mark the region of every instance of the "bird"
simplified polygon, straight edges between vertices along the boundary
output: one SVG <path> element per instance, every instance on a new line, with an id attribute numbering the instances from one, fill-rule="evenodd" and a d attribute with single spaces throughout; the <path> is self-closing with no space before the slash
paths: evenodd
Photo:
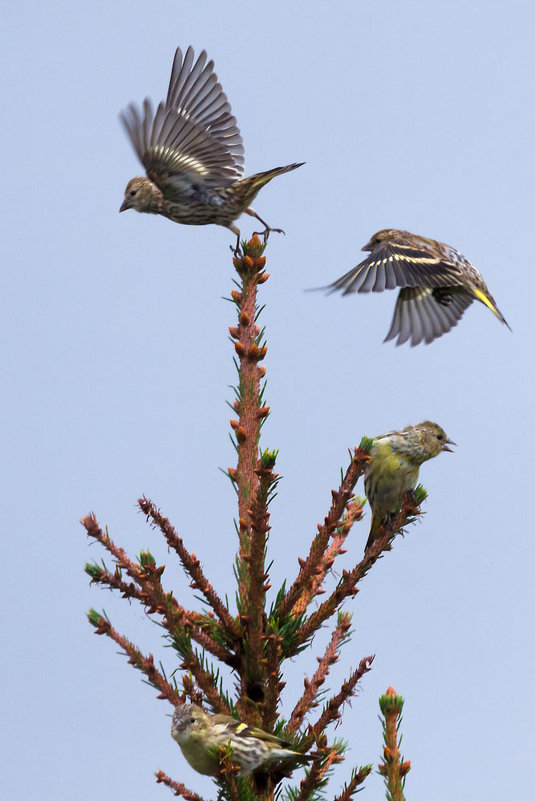
<path id="1" fill-rule="evenodd" d="M 398 513 L 402 506 L 405 493 L 415 488 L 418 480 L 420 465 L 444 451 L 453 452 L 449 446 L 455 444 L 437 423 L 427 420 L 410 426 L 375 437 L 370 453 L 370 458 L 365 471 L 365 492 L 372 511 L 371 527 L 365 550 L 369 549 L 381 533 L 381 528 L 388 523 L 390 518 Z"/>
<path id="2" fill-rule="evenodd" d="M 175 222 L 190 225 L 217 224 L 228 228 L 237 236 L 236 253 L 239 248 L 240 229 L 233 223 L 243 212 L 256 218 L 264 227 L 263 235 L 267 238 L 270 231 L 283 232 L 270 226 L 249 206 L 262 187 L 275 177 L 299 168 L 304 162 L 279 167 L 244 178 L 244 149 L 241 135 L 227 98 L 214 72 L 214 61 L 207 61 L 207 53 L 203 50 L 195 62 L 194 48 L 188 47 L 184 56 L 180 47 L 175 53 L 166 101 L 160 102 L 154 113 L 150 99 L 145 99 L 141 111 L 133 102 L 120 114 L 120 119 L 146 172 L 146 177 L 134 177 L 127 184 L 120 212 L 130 209 L 142 212 L 162 215 Z"/>
<path id="3" fill-rule="evenodd" d="M 219 714 L 208 714 L 199 706 L 192 704 L 183 704 L 176 707 L 172 719 L 171 735 L 179 745 L 184 756 L 192 768 L 201 774 L 214 776 L 218 774 L 220 766 L 220 758 L 219 749 L 230 746 L 232 762 L 240 767 L 240 776 L 247 776 L 259 767 L 263 767 L 274 761 L 290 759 L 299 762 L 308 762 L 314 760 L 316 756 L 303 754 L 292 750 L 290 743 L 261 729 L 250 726 L 230 716 Z"/>
<path id="4" fill-rule="evenodd" d="M 399 229 L 383 229 L 374 234 L 362 250 L 371 252 L 369 256 L 336 281 L 324 288 L 330 293 L 340 289 L 343 294 L 377 292 L 389 289 L 400 288 L 390 329 L 384 342 L 397 338 L 397 346 L 409 341 L 412 347 L 423 341 L 428 344 L 449 331 L 456 325 L 473 300 L 478 300 L 490 309 L 497 318 L 511 330 L 509 325 L 498 308 L 482 276 L 464 255 L 449 245 Z"/>

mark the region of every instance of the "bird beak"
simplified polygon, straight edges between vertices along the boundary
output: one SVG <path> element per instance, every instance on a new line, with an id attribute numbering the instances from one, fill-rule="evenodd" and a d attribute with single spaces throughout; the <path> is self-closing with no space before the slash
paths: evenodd
<path id="1" fill-rule="evenodd" d="M 368 251 L 372 251 L 373 249 L 372 245 L 371 247 L 371 242 L 369 241 L 368 243 L 361 248 L 361 250 L 365 252 Z"/>
<path id="2" fill-rule="evenodd" d="M 127 199 L 125 199 L 122 204 L 119 210 L 119 212 L 122 212 L 130 208 L 132 208 L 131 207 Z"/>
<path id="3" fill-rule="evenodd" d="M 446 442 L 446 443 L 443 447 L 443 451 L 451 452 L 453 453 L 454 451 L 449 447 L 447 446 L 449 445 L 447 444 L 456 446 L 456 443 L 451 440 L 447 439 Z"/>

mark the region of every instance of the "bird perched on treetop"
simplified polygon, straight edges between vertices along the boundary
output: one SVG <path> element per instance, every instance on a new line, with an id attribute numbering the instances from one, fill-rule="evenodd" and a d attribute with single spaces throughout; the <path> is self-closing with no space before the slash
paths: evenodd
<path id="1" fill-rule="evenodd" d="M 387 523 L 390 517 L 398 513 L 402 506 L 405 493 L 415 488 L 419 475 L 419 469 L 422 463 L 436 456 L 443 451 L 452 452 L 449 446 L 454 444 L 439 425 L 430 421 L 424 421 L 418 424 L 375 437 L 365 475 L 365 492 L 372 511 L 372 518 L 370 532 L 366 546 L 367 550 L 380 534 L 381 527 Z"/>
<path id="2" fill-rule="evenodd" d="M 298 168 L 303 163 L 295 163 L 243 178 L 244 153 L 241 135 L 227 98 L 213 70 L 213 61 L 208 61 L 204 50 L 194 64 L 194 50 L 189 46 L 184 57 L 180 48 L 176 49 L 166 101 L 161 102 L 154 114 L 149 98 L 145 99 L 142 112 L 132 103 L 121 115 L 121 120 L 141 162 L 145 168 L 148 177 L 135 177 L 128 183 L 120 211 L 132 208 L 138 211 L 163 215 L 175 222 L 192 225 L 216 224 L 228 227 L 238 238 L 236 249 L 239 245 L 240 230 L 232 222 L 244 212 L 258 219 L 265 227 L 266 237 L 272 229 L 249 205 L 263 186 L 276 176 Z"/>
<path id="3" fill-rule="evenodd" d="M 454 327 L 473 300 L 478 300 L 488 307 L 503 324 L 509 325 L 499 310 L 481 275 L 463 255 L 453 248 L 443 243 L 396 229 L 387 229 L 377 232 L 361 250 L 370 252 L 370 256 L 325 289 L 332 291 L 342 290 L 344 294 L 374 292 L 401 287 L 398 297 L 390 329 L 384 342 L 398 337 L 397 346 L 410 339 L 412 347 L 423 341 L 428 344 Z"/>
<path id="4" fill-rule="evenodd" d="M 219 714 L 213 715 L 207 714 L 198 706 L 191 704 L 184 704 L 176 707 L 173 715 L 171 732 L 172 736 L 179 745 L 185 758 L 193 769 L 202 774 L 215 776 L 219 770 L 219 749 L 228 746 L 232 749 L 232 762 L 241 767 L 240 775 L 247 775 L 258 768 L 266 765 L 273 761 L 289 759 L 301 762 L 309 762 L 316 757 L 299 753 L 291 749 L 291 744 L 258 728 L 251 727 L 229 716 Z"/>

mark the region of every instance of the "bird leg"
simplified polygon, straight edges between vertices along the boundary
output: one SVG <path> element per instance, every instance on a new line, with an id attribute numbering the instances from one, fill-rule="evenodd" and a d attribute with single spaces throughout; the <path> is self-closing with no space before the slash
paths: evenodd
<path id="1" fill-rule="evenodd" d="M 241 255 L 240 240 L 240 229 L 235 225 L 229 225 L 228 228 L 235 234 L 237 238 L 236 245 L 234 248 L 230 244 L 230 248 L 236 258 Z"/>
<path id="2" fill-rule="evenodd" d="M 264 238 L 264 242 L 266 242 L 271 232 L 275 232 L 285 234 L 285 232 L 283 229 L 275 228 L 270 227 L 250 206 L 249 208 L 245 209 L 245 213 L 259 220 L 264 226 L 265 230 L 261 232 L 254 232 L 254 234 L 262 235 Z"/>

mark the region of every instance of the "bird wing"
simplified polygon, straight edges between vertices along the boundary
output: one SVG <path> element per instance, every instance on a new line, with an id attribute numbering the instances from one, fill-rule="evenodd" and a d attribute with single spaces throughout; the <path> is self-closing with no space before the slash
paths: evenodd
<path id="1" fill-rule="evenodd" d="M 464 312 L 474 299 L 465 294 L 453 292 L 447 303 L 440 303 L 436 300 L 433 289 L 426 287 L 407 287 L 400 290 L 397 300 L 390 329 L 384 341 L 388 341 L 398 336 L 397 345 L 402 344 L 410 339 L 412 347 L 418 344 L 423 340 L 428 344 L 453 328 L 461 318 Z"/>
<path id="2" fill-rule="evenodd" d="M 155 113 L 149 100 L 145 100 L 141 111 L 133 103 L 121 114 L 120 119 L 148 175 L 169 199 L 181 199 L 195 192 L 199 186 L 208 188 L 227 186 L 239 179 L 243 173 L 244 153 L 241 135 L 227 98 L 213 71 L 213 61 L 206 63 L 207 56 L 204 50 L 194 64 L 194 51 L 190 46 L 183 57 L 180 47 L 176 50 L 166 101 L 160 103 Z"/>
<path id="3" fill-rule="evenodd" d="M 343 294 L 355 293 L 376 292 L 398 287 L 435 286 L 453 285 L 461 283 L 459 267 L 453 262 L 438 257 L 428 250 L 403 242 L 385 242 L 373 250 L 368 257 L 326 288 L 331 291 L 343 290 Z"/>
<path id="4" fill-rule="evenodd" d="M 256 727 L 252 727 L 229 716 L 218 714 L 212 717 L 212 722 L 216 725 L 225 726 L 229 731 L 229 736 L 248 737 L 252 737 L 280 747 L 290 747 L 290 743 L 276 736 Z"/>

